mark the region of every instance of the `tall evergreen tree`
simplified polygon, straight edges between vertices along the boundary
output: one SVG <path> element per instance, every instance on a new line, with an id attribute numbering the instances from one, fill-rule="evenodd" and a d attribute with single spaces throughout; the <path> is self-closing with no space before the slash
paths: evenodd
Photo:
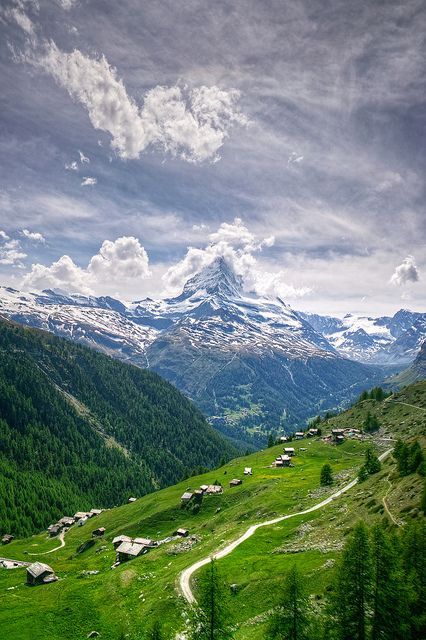
<path id="1" fill-rule="evenodd" d="M 307 640 L 308 636 L 308 628 L 309 620 L 307 611 L 308 607 L 308 597 L 301 577 L 296 566 L 293 566 L 288 573 L 285 580 L 281 600 L 279 606 L 274 613 L 271 619 L 268 631 L 268 637 L 272 640 Z"/>
<path id="2" fill-rule="evenodd" d="M 332 468 L 330 464 L 324 464 L 321 470 L 320 477 L 320 482 L 321 486 L 329 486 L 333 484 L 333 477 Z"/>
<path id="3" fill-rule="evenodd" d="M 424 640 L 426 637 L 426 524 L 424 520 L 420 522 L 416 522 L 407 527 L 402 536 L 403 562 L 405 580 L 409 584 L 410 590 L 409 612 L 410 614 L 410 632 L 409 636 L 411 640 Z"/>
<path id="4" fill-rule="evenodd" d="M 192 640 L 226 640 L 232 637 L 230 626 L 228 609 L 227 604 L 227 596 L 217 568 L 217 562 L 212 558 L 200 580 L 198 603 L 193 609 L 192 632 Z"/>
<path id="5" fill-rule="evenodd" d="M 337 633 L 339 640 L 367 640 L 367 616 L 371 601 L 372 562 L 368 531 L 364 523 L 360 522 L 355 527 L 345 546 L 338 569 L 334 603 L 335 609 Z"/>
<path id="6" fill-rule="evenodd" d="M 365 466 L 364 464 L 366 470 L 369 475 L 377 473 L 381 470 L 381 464 L 374 450 L 370 447 L 366 450 L 365 459 Z"/>
<path id="7" fill-rule="evenodd" d="M 373 565 L 372 606 L 372 625 L 371 640 L 403 640 L 407 635 L 408 605 L 407 592 L 403 575 L 401 557 L 399 545 L 395 535 L 391 533 L 387 533 L 382 526 L 376 525 L 372 531 L 372 561 Z"/>

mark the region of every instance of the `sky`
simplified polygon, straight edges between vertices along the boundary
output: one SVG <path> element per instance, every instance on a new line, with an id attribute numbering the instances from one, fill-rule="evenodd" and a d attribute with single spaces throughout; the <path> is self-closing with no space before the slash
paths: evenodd
<path id="1" fill-rule="evenodd" d="M 30 291 L 52 288 L 95 295 L 110 295 L 126 300 L 175 295 L 188 278 L 219 255 L 225 256 L 243 278 L 246 289 L 264 295 L 279 295 L 294 308 L 324 314 L 394 314 L 400 307 L 426 311 L 425 111 L 425 54 L 426 10 L 423 0 L 293 0 L 174 1 L 170 0 L 2 0 L 0 14 L 0 284 Z"/>

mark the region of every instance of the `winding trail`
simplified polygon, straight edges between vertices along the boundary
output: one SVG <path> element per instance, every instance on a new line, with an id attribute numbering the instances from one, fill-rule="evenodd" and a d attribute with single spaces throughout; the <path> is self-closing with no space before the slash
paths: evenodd
<path id="1" fill-rule="evenodd" d="M 33 556 L 45 555 L 51 553 L 60 549 L 65 546 L 65 538 L 64 540 L 65 532 L 63 531 L 59 534 L 58 538 L 60 541 L 60 545 L 48 551 L 36 553 L 28 553 L 28 555 Z"/>
<path id="2" fill-rule="evenodd" d="M 421 411 L 426 412 L 426 409 L 422 407 L 401 401 L 395 400 L 391 400 L 395 403 L 400 404 L 414 408 L 415 408 Z"/>
<path id="3" fill-rule="evenodd" d="M 386 513 L 394 524 L 399 527 L 401 525 L 400 524 L 395 518 L 391 512 L 386 501 L 387 498 L 392 488 L 392 484 L 390 480 L 388 475 L 387 480 L 389 487 L 385 495 L 382 500 Z"/>
<path id="4" fill-rule="evenodd" d="M 324 507 L 357 484 L 358 479 L 356 478 L 341 489 L 331 495 L 322 501 L 305 510 L 290 514 L 278 517 L 274 519 L 250 526 L 245 533 L 222 549 L 214 553 L 210 556 L 195 563 L 183 571 L 179 577 L 179 587 L 183 596 L 190 604 L 196 602 L 190 583 L 193 574 L 201 568 L 210 562 L 212 557 L 216 560 L 220 559 L 228 555 L 233 551 L 241 544 L 253 535 L 259 528 L 273 525 L 288 519 L 298 516 L 308 514 Z M 391 453 L 392 449 L 389 449 L 379 456 L 379 460 L 382 461 Z"/>

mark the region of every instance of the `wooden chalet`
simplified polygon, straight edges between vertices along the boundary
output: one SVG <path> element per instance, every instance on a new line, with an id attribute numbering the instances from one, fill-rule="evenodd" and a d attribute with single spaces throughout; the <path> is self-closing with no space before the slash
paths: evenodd
<path id="1" fill-rule="evenodd" d="M 242 484 L 242 480 L 240 479 L 232 479 L 229 483 L 230 488 L 241 485 Z"/>
<path id="2" fill-rule="evenodd" d="M 14 536 L 10 534 L 4 534 L 2 538 L 2 544 L 4 545 L 8 544 L 12 542 L 14 538 Z"/>
<path id="3" fill-rule="evenodd" d="M 175 535 L 177 535 L 181 537 L 187 537 L 189 534 L 189 530 L 184 528 L 178 528 L 175 533 Z"/>
<path id="4" fill-rule="evenodd" d="M 102 537 L 105 533 L 106 529 L 103 527 L 99 527 L 92 532 L 92 537 Z"/>
<path id="5" fill-rule="evenodd" d="M 291 459 L 289 455 L 284 454 L 279 456 L 278 456 L 275 461 L 275 466 L 278 467 L 286 467 L 290 466 Z"/>
<path id="6" fill-rule="evenodd" d="M 344 433 L 343 429 L 332 429 L 332 433 L 331 431 L 333 442 L 336 442 L 334 443 L 339 444 L 343 442 L 344 440 Z"/>
<path id="7" fill-rule="evenodd" d="M 143 547 L 150 548 L 154 547 L 155 545 L 154 541 L 150 539 L 139 537 L 133 539 L 133 543 L 142 545 Z"/>
<path id="8" fill-rule="evenodd" d="M 287 447 L 284 449 L 284 453 L 289 456 L 291 457 L 295 455 L 295 449 L 292 447 Z"/>
<path id="9" fill-rule="evenodd" d="M 295 439 L 299 440 L 300 439 L 304 438 L 305 435 L 303 431 L 299 431 L 294 434 Z"/>
<path id="10" fill-rule="evenodd" d="M 223 488 L 221 485 L 217 485 L 211 484 L 213 485 L 208 485 L 207 489 L 206 489 L 205 493 L 209 495 L 215 495 L 223 493 Z"/>
<path id="11" fill-rule="evenodd" d="M 318 435 L 319 433 L 319 429 L 317 428 L 310 428 L 307 434 L 308 437 L 313 437 Z"/>
<path id="12" fill-rule="evenodd" d="M 128 502 L 128 503 L 132 503 L 136 502 L 137 498 L 133 497 L 129 497 Z"/>
<path id="13" fill-rule="evenodd" d="M 58 535 L 63 529 L 64 527 L 62 524 L 58 523 L 57 524 L 53 524 L 49 526 L 47 530 L 49 534 L 50 537 L 54 537 Z"/>
<path id="14" fill-rule="evenodd" d="M 244 475 L 250 475 L 251 477 L 252 473 L 252 468 L 250 467 L 245 467 L 244 471 Z"/>
<path id="15" fill-rule="evenodd" d="M 208 485 L 204 484 L 200 486 L 200 490 L 203 491 L 204 494 L 207 490 L 208 488 Z"/>
<path id="16" fill-rule="evenodd" d="M 93 515 L 91 516 L 96 516 L 101 514 L 102 513 L 102 509 L 91 509 L 90 512 Z"/>
<path id="17" fill-rule="evenodd" d="M 129 537 L 125 535 L 119 535 L 114 538 L 112 542 L 113 546 L 117 549 L 121 544 L 125 542 L 130 543 L 132 542 L 132 539 Z"/>
<path id="18" fill-rule="evenodd" d="M 40 562 L 36 562 L 27 567 L 27 584 L 32 585 L 38 585 L 45 584 L 53 582 L 57 580 L 57 576 L 55 575 L 54 570 L 48 565 Z"/>
<path id="19" fill-rule="evenodd" d="M 193 499 L 194 495 L 192 492 L 186 491 L 188 492 L 184 492 L 181 497 L 181 502 L 183 503 L 187 503 L 191 501 Z"/>
<path id="20" fill-rule="evenodd" d="M 122 542 L 116 549 L 118 557 L 118 562 L 125 562 L 141 555 L 144 551 L 146 547 L 140 544 L 132 542 Z"/>
<path id="21" fill-rule="evenodd" d="M 64 526 L 65 527 L 69 527 L 73 525 L 75 521 L 73 517 L 65 516 L 58 521 L 58 524 L 60 524 Z"/>

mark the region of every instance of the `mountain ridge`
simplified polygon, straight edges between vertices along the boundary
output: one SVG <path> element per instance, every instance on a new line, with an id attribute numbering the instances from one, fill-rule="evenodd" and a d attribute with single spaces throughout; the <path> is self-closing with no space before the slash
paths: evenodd
<path id="1" fill-rule="evenodd" d="M 241 279 L 226 260 L 220 256 L 189 279 L 178 296 L 162 300 L 143 299 L 127 305 L 110 297 L 67 296 L 64 292 L 46 291 L 40 294 L 27 294 L 8 288 L 0 288 L 0 313 L 21 323 L 42 328 L 59 335 L 95 348 L 118 359 L 154 370 L 174 384 L 198 405 L 215 427 L 227 435 L 258 447 L 263 442 L 268 431 L 275 431 L 283 426 L 288 429 L 316 414 L 341 407 L 365 388 L 380 383 L 390 373 L 375 365 L 376 352 L 395 345 L 395 357 L 399 362 L 406 347 L 413 356 L 423 326 L 422 314 L 418 314 L 420 323 L 417 332 L 406 336 L 411 316 L 406 311 L 396 318 L 365 322 L 346 319 L 345 345 L 330 338 L 330 333 L 341 335 L 339 320 L 297 312 L 282 300 L 245 292 Z M 362 342 L 366 362 L 350 358 L 349 339 L 358 354 Z M 392 336 L 388 325 L 393 321 Z M 387 356 L 381 364 L 390 363 Z"/>

